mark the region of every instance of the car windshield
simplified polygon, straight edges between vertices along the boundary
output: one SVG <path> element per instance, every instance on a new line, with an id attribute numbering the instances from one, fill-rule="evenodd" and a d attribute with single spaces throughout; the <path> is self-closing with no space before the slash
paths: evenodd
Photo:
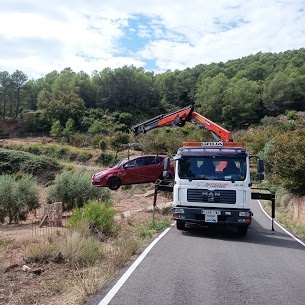
<path id="1" fill-rule="evenodd" d="M 128 161 L 128 158 L 124 158 L 124 159 L 117 162 L 113 165 L 109 168 L 113 168 L 119 166 L 124 163 Z"/>
<path id="2" fill-rule="evenodd" d="M 234 180 L 241 181 L 245 180 L 247 173 L 246 162 L 246 158 L 240 157 L 219 156 L 215 157 L 207 156 L 203 157 L 185 156 L 179 160 L 178 171 L 179 176 L 181 179 L 204 180 Z"/>

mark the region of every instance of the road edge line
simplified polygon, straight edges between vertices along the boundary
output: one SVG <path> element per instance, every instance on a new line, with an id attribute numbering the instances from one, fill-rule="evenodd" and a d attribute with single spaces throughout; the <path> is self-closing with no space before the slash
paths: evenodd
<path id="1" fill-rule="evenodd" d="M 172 227 L 169 227 L 158 236 L 142 253 L 136 260 L 127 270 L 112 288 L 100 302 L 98 305 L 107 305 L 112 299 L 123 285 L 129 277 L 154 246 L 158 243 L 158 241 L 166 235 L 171 228 Z"/>
<path id="2" fill-rule="evenodd" d="M 274 221 L 277 225 L 278 226 L 286 233 L 298 242 L 305 247 L 305 243 L 291 233 L 280 224 L 276 221 L 274 219 Z M 267 217 L 271 220 L 272 220 L 272 219 L 265 210 L 262 205 L 260 201 L 258 200 L 256 201 L 259 203 L 260 207 Z"/>

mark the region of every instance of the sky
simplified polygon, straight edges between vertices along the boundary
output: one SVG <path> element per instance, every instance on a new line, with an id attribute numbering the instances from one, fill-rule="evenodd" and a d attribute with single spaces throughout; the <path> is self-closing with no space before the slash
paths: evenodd
<path id="1" fill-rule="evenodd" d="M 54 0 L 50 1 L 36 0 L 0 0 L 0 72 L 5 71 L 12 73 L 19 69 L 31 79 L 37 79 L 55 70 L 59 72 L 69 67 L 76 72 L 83 71 L 91 75 L 93 71 L 100 71 L 108 67 L 112 69 L 133 65 L 157 73 L 162 73 L 168 70 L 191 68 L 199 64 L 209 64 L 213 62 L 224 62 L 260 52 L 280 52 L 305 47 L 305 0 L 128 0 Z"/>

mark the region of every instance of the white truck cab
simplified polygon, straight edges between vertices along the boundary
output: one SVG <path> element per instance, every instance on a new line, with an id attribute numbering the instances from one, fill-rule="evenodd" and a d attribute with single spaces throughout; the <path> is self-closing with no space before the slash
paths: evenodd
<path id="1" fill-rule="evenodd" d="M 246 235 L 248 227 L 251 223 L 252 213 L 250 209 L 251 193 L 250 170 L 249 155 L 244 147 L 242 143 L 232 142 L 184 142 L 182 147 L 180 147 L 174 159 L 176 163 L 173 193 L 173 216 L 176 221 L 177 229 L 184 230 L 186 224 L 195 224 L 203 226 L 225 226 L 236 227 L 238 231 L 241 235 Z"/>

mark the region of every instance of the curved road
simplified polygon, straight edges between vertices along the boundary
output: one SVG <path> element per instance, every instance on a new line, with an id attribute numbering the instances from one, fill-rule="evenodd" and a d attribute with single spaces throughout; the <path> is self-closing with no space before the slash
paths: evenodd
<path id="1" fill-rule="evenodd" d="M 213 234 L 200 230 L 194 230 L 182 232 L 173 227 L 152 249 L 110 301 L 104 298 L 118 279 L 93 298 L 88 304 L 134 305 L 138 304 L 157 305 L 167 305 L 230 304 L 234 305 L 245 304 L 277 304 L 296 304 L 305 305 L 305 247 L 288 235 L 275 224 L 275 231 L 271 231 L 271 221 L 261 210 L 257 202 L 253 200 L 252 209 L 255 215 L 247 236 L 242 238 L 231 232 L 220 232 Z"/>

